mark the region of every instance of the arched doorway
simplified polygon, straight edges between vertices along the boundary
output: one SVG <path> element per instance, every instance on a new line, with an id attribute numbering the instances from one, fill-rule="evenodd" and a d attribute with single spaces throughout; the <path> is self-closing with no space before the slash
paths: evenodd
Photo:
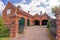
<path id="1" fill-rule="evenodd" d="M 42 23 L 42 25 L 47 25 L 48 20 L 43 20 Z"/>
<path id="2" fill-rule="evenodd" d="M 40 21 L 38 20 L 34 20 L 34 24 L 36 25 L 40 25 Z"/>
<path id="3" fill-rule="evenodd" d="M 23 18 L 20 18 L 19 23 L 19 33 L 22 33 L 24 30 L 25 22 L 25 18 L 21 17 Z"/>
<path id="4" fill-rule="evenodd" d="M 30 24 L 30 20 L 28 18 L 27 20 L 27 26 L 31 25 Z"/>

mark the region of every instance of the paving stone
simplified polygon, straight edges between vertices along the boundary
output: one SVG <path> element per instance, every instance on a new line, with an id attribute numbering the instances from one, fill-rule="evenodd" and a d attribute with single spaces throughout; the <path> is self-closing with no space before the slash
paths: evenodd
<path id="1" fill-rule="evenodd" d="M 48 32 L 45 30 L 47 30 L 46 26 L 34 26 L 30 27 L 27 27 L 24 32 L 24 34 L 20 34 L 23 36 L 18 36 L 17 38 L 9 39 L 12 40 L 50 40 L 48 37 Z"/>

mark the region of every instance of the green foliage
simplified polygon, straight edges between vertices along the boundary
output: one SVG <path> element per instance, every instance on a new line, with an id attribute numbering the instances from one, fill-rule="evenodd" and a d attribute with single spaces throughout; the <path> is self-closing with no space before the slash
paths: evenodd
<path id="1" fill-rule="evenodd" d="M 47 24 L 47 28 L 51 27 L 50 26 L 50 19 Z"/>
<path id="2" fill-rule="evenodd" d="M 9 29 L 7 28 L 8 27 L 3 24 L 3 22 L 2 17 L 0 15 L 0 37 L 5 37 L 9 36 Z"/>
<path id="3" fill-rule="evenodd" d="M 56 11 L 60 10 L 60 6 L 56 6 L 51 8 L 52 10 L 52 12 L 56 12 Z"/>
<path id="4" fill-rule="evenodd" d="M 0 37 L 8 37 L 9 35 L 9 31 L 7 27 L 3 25 L 3 26 L 0 27 Z"/>
<path id="5" fill-rule="evenodd" d="M 56 19 L 51 19 L 53 20 L 49 20 L 47 24 L 47 28 L 52 27 L 56 27 Z"/>
<path id="6" fill-rule="evenodd" d="M 3 21 L 1 15 L 0 17 L 0 26 L 4 25 L 3 24 Z"/>
<path id="7" fill-rule="evenodd" d="M 11 38 L 7 37 L 4 37 L 0 38 L 0 40 L 9 40 Z"/>
<path id="8" fill-rule="evenodd" d="M 50 22 L 50 26 L 52 27 L 56 27 L 56 19 L 51 19 Z"/>

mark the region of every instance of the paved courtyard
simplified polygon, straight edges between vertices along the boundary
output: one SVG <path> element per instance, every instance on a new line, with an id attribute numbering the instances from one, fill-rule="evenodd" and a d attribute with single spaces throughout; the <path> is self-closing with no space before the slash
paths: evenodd
<path id="1" fill-rule="evenodd" d="M 48 35 L 47 29 L 46 26 L 30 26 L 26 28 L 25 29 L 24 34 L 22 34 L 15 38 L 9 40 L 49 40 Z"/>

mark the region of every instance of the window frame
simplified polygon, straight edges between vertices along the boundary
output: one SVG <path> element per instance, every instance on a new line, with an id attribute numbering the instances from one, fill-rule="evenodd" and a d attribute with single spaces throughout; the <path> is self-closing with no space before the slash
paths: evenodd
<path id="1" fill-rule="evenodd" d="M 7 12 L 7 14 L 10 14 L 11 13 L 11 9 L 8 9 Z"/>

